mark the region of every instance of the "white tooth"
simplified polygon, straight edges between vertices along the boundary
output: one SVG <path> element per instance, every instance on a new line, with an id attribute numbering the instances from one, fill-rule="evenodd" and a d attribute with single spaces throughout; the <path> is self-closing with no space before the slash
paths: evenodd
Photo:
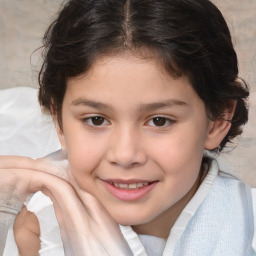
<path id="1" fill-rule="evenodd" d="M 136 184 L 135 183 L 133 184 L 129 184 L 129 189 L 135 189 L 136 188 Z"/>
<path id="2" fill-rule="evenodd" d="M 146 186 L 150 183 L 147 182 L 143 182 L 145 183 L 139 183 L 127 184 L 117 183 L 113 183 L 114 186 L 118 188 L 125 189 L 138 189 L 144 187 L 142 186 Z"/>
<path id="3" fill-rule="evenodd" d="M 137 186 L 138 188 L 143 187 L 143 183 L 138 183 Z"/>
<path id="4" fill-rule="evenodd" d="M 124 188 L 128 188 L 128 184 L 119 184 L 119 188 L 126 189 Z"/>

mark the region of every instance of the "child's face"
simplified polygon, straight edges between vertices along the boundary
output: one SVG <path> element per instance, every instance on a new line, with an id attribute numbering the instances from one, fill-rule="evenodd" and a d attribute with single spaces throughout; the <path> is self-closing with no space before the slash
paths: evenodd
<path id="1" fill-rule="evenodd" d="M 62 113 L 63 131 L 58 131 L 61 142 L 68 153 L 68 157 L 73 175 L 81 188 L 98 198 L 116 221 L 124 225 L 139 225 L 144 224 L 150 228 L 150 223 L 164 221 L 166 227 L 173 213 L 173 205 L 182 202 L 195 183 L 198 177 L 205 144 L 209 140 L 208 135 L 211 124 L 207 117 L 204 105 L 192 88 L 189 82 L 186 78 L 175 80 L 161 68 L 160 64 L 152 60 L 141 59 L 130 56 L 119 56 L 115 57 L 106 57 L 98 60 L 87 74 L 82 77 L 70 80 L 64 97 Z"/>

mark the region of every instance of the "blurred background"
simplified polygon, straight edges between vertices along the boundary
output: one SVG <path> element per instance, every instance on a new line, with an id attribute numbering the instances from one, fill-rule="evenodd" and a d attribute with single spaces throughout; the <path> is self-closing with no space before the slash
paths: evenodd
<path id="1" fill-rule="evenodd" d="M 62 2 L 61 0 L 0 0 L 0 89 L 16 87 L 29 87 L 38 88 L 37 77 L 41 64 L 40 49 L 42 37 L 47 27 L 57 14 Z M 251 92 L 250 101 L 250 117 L 249 122 L 245 127 L 244 135 L 234 143 L 235 148 L 224 154 L 220 157 L 221 168 L 228 171 L 256 187 L 256 0 L 215 0 L 211 2 L 216 4 L 223 14 L 230 28 L 233 38 L 234 45 L 238 55 L 240 75 L 249 83 Z M 3 120 L 0 113 L 0 125 Z"/>

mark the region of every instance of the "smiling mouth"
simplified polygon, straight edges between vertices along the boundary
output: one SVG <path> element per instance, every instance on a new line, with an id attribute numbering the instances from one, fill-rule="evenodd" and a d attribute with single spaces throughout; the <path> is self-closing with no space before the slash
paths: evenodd
<path id="1" fill-rule="evenodd" d="M 120 200 L 125 201 L 135 201 L 140 199 L 147 195 L 155 186 L 159 181 L 159 180 L 152 181 L 140 180 L 126 180 L 114 179 L 111 179 L 107 180 L 101 180 L 105 183 L 105 187 L 110 194 Z"/>
<path id="2" fill-rule="evenodd" d="M 146 182 L 130 183 L 124 183 L 114 182 L 108 181 L 109 184 L 117 188 L 127 190 L 136 190 L 144 188 L 144 187 L 149 185 L 155 182 Z"/>

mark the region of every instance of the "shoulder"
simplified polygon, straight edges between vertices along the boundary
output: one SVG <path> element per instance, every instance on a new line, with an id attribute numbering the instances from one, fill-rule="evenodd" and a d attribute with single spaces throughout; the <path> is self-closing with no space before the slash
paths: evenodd
<path id="1" fill-rule="evenodd" d="M 226 230 L 229 230 L 229 234 L 238 245 L 242 240 L 247 240 L 250 248 L 253 248 L 254 252 L 256 252 L 256 188 L 251 188 L 248 184 L 229 174 L 221 171 L 220 170 L 216 178 L 215 183 L 209 196 L 208 206 L 210 206 L 210 201 L 213 201 L 216 206 L 217 211 L 213 212 L 218 216 L 216 220 L 223 222 L 222 227 L 227 227 Z M 254 255 L 253 253 L 248 255 Z"/>
<path id="2" fill-rule="evenodd" d="M 17 246 L 21 255 L 32 256 L 37 254 L 40 248 L 40 238 L 39 240 L 40 233 L 40 229 L 38 220 L 35 214 L 31 212 L 27 211 L 28 210 L 24 207 L 18 215 L 15 221 L 13 229 L 14 231 L 14 235 Z"/>
<path id="3" fill-rule="evenodd" d="M 217 255 L 221 256 L 228 255 L 254 255 L 253 253 L 254 245 L 253 240 L 255 236 L 253 205 L 254 203 L 250 186 L 236 178 L 226 173 L 219 171 L 217 162 L 213 161 L 208 175 L 205 179 L 203 185 L 207 188 L 207 193 L 203 200 L 188 223 L 176 247 L 177 252 L 185 251 L 187 252 L 181 255 Z M 189 245 L 184 248 L 184 244 Z"/>
<path id="4" fill-rule="evenodd" d="M 250 186 L 242 181 L 231 175 L 223 172 L 219 172 L 219 177 L 217 183 L 222 187 L 226 187 L 224 191 L 228 191 L 230 203 L 227 205 L 233 205 L 233 208 L 229 210 L 235 212 L 233 213 L 238 219 L 239 212 L 241 212 L 240 216 L 244 217 L 242 218 L 244 223 L 248 222 L 247 231 L 247 236 L 252 238 L 252 246 L 256 254 L 256 189 Z M 236 212 L 235 210 L 236 207 Z"/>
<path id="5" fill-rule="evenodd" d="M 238 207 L 240 206 L 247 210 L 248 214 L 252 214 L 253 212 L 253 206 L 252 189 L 249 185 L 235 177 L 229 174 L 222 171 L 219 171 L 218 175 L 216 178 L 215 183 L 213 187 L 213 193 L 218 194 L 222 196 L 221 198 L 225 201 L 227 201 L 229 206 L 234 204 L 234 207 Z"/>
<path id="6" fill-rule="evenodd" d="M 252 214 L 252 207 L 253 203 L 252 194 L 252 188 L 247 184 L 231 174 L 223 171 L 219 169 L 219 166 L 217 160 L 213 158 L 209 158 L 210 164 L 210 173 L 213 177 L 211 183 L 211 188 L 206 198 L 211 198 L 214 203 L 218 204 L 218 202 L 222 202 L 220 205 L 222 206 L 221 209 L 226 212 L 233 207 L 239 207 L 247 210 L 248 214 Z M 212 172 L 214 168 L 214 173 Z"/>
<path id="7" fill-rule="evenodd" d="M 215 205 L 216 208 L 223 218 L 225 217 L 231 221 L 232 219 L 240 222 L 252 229 L 254 216 L 253 211 L 253 207 L 252 188 L 247 184 L 233 176 L 229 174 L 222 171 L 219 171 L 214 183 L 206 199 L 206 205 Z"/>

